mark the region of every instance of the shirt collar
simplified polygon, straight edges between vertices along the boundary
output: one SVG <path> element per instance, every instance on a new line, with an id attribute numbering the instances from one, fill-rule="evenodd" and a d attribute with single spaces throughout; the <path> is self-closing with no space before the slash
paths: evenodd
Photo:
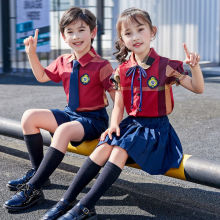
<path id="1" fill-rule="evenodd" d="M 135 58 L 135 54 L 132 52 L 130 57 L 131 65 L 131 66 L 135 66 L 138 65 L 145 69 L 147 69 L 152 66 L 152 65 L 154 62 L 159 56 L 154 49 L 155 48 L 150 48 L 150 50 L 146 57 L 144 58 L 142 62 L 138 63 Z"/>
<path id="2" fill-rule="evenodd" d="M 94 57 L 98 56 L 98 55 L 95 51 L 93 47 L 92 47 L 88 53 L 87 53 L 78 60 L 78 61 L 82 67 L 88 64 Z M 72 61 L 77 59 L 74 53 L 68 58 L 68 63 L 72 62 Z"/>

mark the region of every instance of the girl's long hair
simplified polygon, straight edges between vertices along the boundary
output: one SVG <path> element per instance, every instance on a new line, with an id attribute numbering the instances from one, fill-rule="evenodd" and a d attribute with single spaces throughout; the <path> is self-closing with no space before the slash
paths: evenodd
<path id="1" fill-rule="evenodd" d="M 139 24 L 142 24 L 139 22 L 143 21 L 147 23 L 152 31 L 154 32 L 154 35 L 156 35 L 156 30 L 152 24 L 152 22 L 148 12 L 145 11 L 137 8 L 128 8 L 122 12 L 117 21 L 116 27 L 117 31 L 117 36 L 118 38 L 116 42 L 115 43 L 116 52 L 114 52 L 114 54 L 117 60 L 121 63 L 125 62 L 127 56 L 130 51 L 125 45 L 122 39 L 121 33 L 122 23 L 125 22 L 135 22 Z"/>

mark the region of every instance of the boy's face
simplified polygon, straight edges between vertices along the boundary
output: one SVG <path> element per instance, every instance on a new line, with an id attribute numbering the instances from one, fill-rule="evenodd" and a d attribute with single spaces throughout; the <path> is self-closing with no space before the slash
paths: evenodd
<path id="1" fill-rule="evenodd" d="M 74 52 L 78 59 L 84 55 L 90 50 L 91 46 L 91 39 L 93 39 L 96 35 L 96 28 L 91 32 L 89 27 L 85 22 L 81 20 L 78 20 L 71 23 L 67 26 L 65 27 L 63 35 L 62 35 L 64 40 L 74 51 Z"/>

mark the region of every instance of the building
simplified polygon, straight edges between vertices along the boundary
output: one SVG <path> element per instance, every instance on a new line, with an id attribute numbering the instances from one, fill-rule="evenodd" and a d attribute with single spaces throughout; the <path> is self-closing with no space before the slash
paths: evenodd
<path id="1" fill-rule="evenodd" d="M 220 0 L 129 0 L 40 0 L 24 0 L 26 5 L 31 2 L 39 3 L 48 1 L 49 7 L 48 13 L 50 30 L 50 52 L 43 52 L 39 53 L 40 58 L 45 66 L 60 54 L 66 52 L 67 48 L 60 36 L 58 22 L 64 11 L 73 5 L 90 9 L 96 16 L 100 11 L 99 4 L 104 4 L 104 19 L 99 21 L 104 28 L 99 34 L 94 43 L 95 49 L 102 47 L 102 55 L 109 59 L 114 59 L 112 54 L 114 50 L 114 43 L 116 39 L 116 33 L 115 26 L 119 13 L 123 10 L 129 7 L 137 7 L 148 11 L 151 16 L 153 24 L 157 26 L 158 30 L 156 38 L 152 43 L 153 47 L 157 50 L 159 54 L 175 59 L 185 60 L 182 43 L 186 42 L 190 50 L 198 52 L 201 57 L 201 62 L 210 65 L 220 65 Z M 25 72 L 30 68 L 25 53 L 20 51 L 16 50 L 16 26 L 17 16 L 16 9 L 21 0 L 0 0 L 0 11 L 1 9 L 0 26 L 1 30 L 0 35 L 0 72 L 16 72 Z M 8 25 L 6 20 L 8 14 Z M 9 27 L 8 31 L 4 31 Z M 9 65 L 9 69 L 5 68 Z"/>

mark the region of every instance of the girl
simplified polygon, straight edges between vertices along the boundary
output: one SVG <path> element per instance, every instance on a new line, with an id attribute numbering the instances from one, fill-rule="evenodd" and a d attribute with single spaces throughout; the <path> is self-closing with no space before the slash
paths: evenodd
<path id="1" fill-rule="evenodd" d="M 186 75 L 183 69 L 183 62 L 169 59 L 158 55 L 153 48 L 150 48 L 151 40 L 155 37 L 157 30 L 152 24 L 149 14 L 145 11 L 135 8 L 131 8 L 124 11 L 119 18 L 117 22 L 118 40 L 116 43 L 117 52 L 116 57 L 121 64 L 116 71 L 113 78 L 115 85 L 116 91 L 114 108 L 112 114 L 110 127 L 102 134 L 100 142 L 95 150 L 80 169 L 69 188 L 62 199 L 70 203 L 73 202 L 78 194 L 83 188 L 98 172 L 104 164 L 103 170 L 90 190 L 75 206 L 59 219 L 95 219 L 96 215 L 94 207 L 97 201 L 119 176 L 127 160 L 135 161 L 142 169 L 150 174 L 163 174 L 171 168 L 179 168 L 183 154 L 181 144 L 177 135 L 169 122 L 167 115 L 172 112 L 174 104 L 172 89 L 174 83 L 179 84 L 195 93 L 202 93 L 204 89 L 204 83 L 202 73 L 199 66 L 199 55 L 189 52 L 185 44 L 184 47 L 186 58 L 185 62 L 191 67 L 192 77 Z M 122 121 L 124 109 L 124 106 L 129 116 Z M 128 60 L 125 59 L 131 50 L 131 54 Z"/>

